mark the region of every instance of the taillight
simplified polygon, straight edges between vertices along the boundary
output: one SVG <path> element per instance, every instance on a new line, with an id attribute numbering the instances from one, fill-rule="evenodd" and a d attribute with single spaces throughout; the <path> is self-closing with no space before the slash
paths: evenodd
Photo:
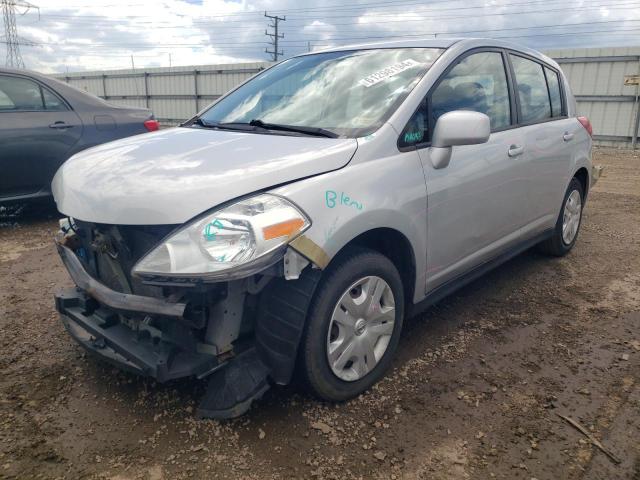
<path id="1" fill-rule="evenodd" d="M 593 136 L 593 131 L 592 126 L 588 118 L 584 116 L 578 116 L 577 119 L 586 130 L 590 136 Z"/>
<path id="2" fill-rule="evenodd" d="M 144 122 L 144 125 L 146 129 L 150 132 L 159 130 L 160 125 L 158 121 L 153 119 L 149 119 Z"/>

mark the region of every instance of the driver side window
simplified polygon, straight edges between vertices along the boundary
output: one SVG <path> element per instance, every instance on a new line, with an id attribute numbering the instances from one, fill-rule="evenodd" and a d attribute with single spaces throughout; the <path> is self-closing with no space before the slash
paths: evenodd
<path id="1" fill-rule="evenodd" d="M 466 57 L 456 64 L 440 81 L 429 97 L 430 106 L 428 110 L 426 101 L 417 110 L 403 131 L 399 143 L 399 147 L 408 147 L 427 142 L 430 137 L 429 126 L 433 128 L 438 118 L 445 113 L 456 110 L 471 110 L 486 114 L 490 117 L 492 131 L 506 127 L 511 124 L 511 112 L 507 76 L 501 52 L 479 52 Z M 427 117 L 429 111 L 431 118 Z"/>

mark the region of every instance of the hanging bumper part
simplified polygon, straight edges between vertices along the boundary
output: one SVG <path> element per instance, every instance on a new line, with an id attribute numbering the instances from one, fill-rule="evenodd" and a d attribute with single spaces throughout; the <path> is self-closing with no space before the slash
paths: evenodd
<path id="1" fill-rule="evenodd" d="M 131 312 L 138 312 L 147 314 L 178 318 L 182 318 L 185 311 L 186 305 L 182 303 L 172 303 L 162 299 L 117 292 L 110 289 L 90 276 L 83 266 L 81 262 L 71 249 L 63 245 L 60 241 L 56 241 L 56 246 L 63 262 L 75 284 L 95 300 L 118 311 Z"/>

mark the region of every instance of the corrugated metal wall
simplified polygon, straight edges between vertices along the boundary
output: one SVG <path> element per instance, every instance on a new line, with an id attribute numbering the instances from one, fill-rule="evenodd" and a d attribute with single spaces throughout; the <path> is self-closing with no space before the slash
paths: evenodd
<path id="1" fill-rule="evenodd" d="M 567 76 L 576 100 L 579 114 L 587 116 L 593 124 L 594 137 L 600 144 L 616 146 L 630 146 L 634 132 L 638 135 L 638 122 L 640 118 L 638 97 L 640 90 L 640 86 L 624 86 L 624 75 L 636 75 L 640 73 L 640 47 L 618 48 L 555 50 L 546 53 L 557 61 Z"/>
<path id="2" fill-rule="evenodd" d="M 166 123 L 177 123 L 188 118 L 229 90 L 270 65 L 268 62 L 260 62 L 187 67 L 158 68 L 71 73 L 58 78 L 116 104 L 146 106 L 152 109 L 158 119 Z M 610 48 L 557 50 L 545 52 L 558 61 L 568 78 L 577 101 L 578 113 L 589 117 L 594 127 L 594 138 L 601 144 L 630 147 L 635 130 L 637 136 L 640 105 L 638 98 L 640 86 L 624 86 L 624 75 L 640 74 L 640 47 Z"/>
<path id="3" fill-rule="evenodd" d="M 152 68 L 146 69 L 101 71 L 73 73 L 56 77 L 76 87 L 96 95 L 114 104 L 138 106 L 151 108 L 159 120 L 168 123 L 177 123 L 188 118 L 237 85 L 269 66 L 266 62 L 252 63 L 224 64 L 191 67 Z"/>

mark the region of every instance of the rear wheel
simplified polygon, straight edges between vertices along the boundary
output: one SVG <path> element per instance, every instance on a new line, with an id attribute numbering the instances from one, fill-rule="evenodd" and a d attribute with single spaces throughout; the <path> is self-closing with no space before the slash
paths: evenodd
<path id="1" fill-rule="evenodd" d="M 404 313 L 404 298 L 401 278 L 393 263 L 386 257 L 375 251 L 364 249 L 353 249 L 335 260 L 323 276 L 313 299 L 300 351 L 300 369 L 303 379 L 313 394 L 325 400 L 340 401 L 354 397 L 366 390 L 379 380 L 388 368 L 398 344 Z"/>
<path id="2" fill-rule="evenodd" d="M 571 250 L 577 239 L 581 221 L 584 197 L 584 193 L 582 185 L 578 179 L 574 177 L 571 181 L 564 197 L 562 209 L 556 223 L 552 237 L 540 244 L 540 249 L 545 253 L 556 256 L 564 256 Z"/>

